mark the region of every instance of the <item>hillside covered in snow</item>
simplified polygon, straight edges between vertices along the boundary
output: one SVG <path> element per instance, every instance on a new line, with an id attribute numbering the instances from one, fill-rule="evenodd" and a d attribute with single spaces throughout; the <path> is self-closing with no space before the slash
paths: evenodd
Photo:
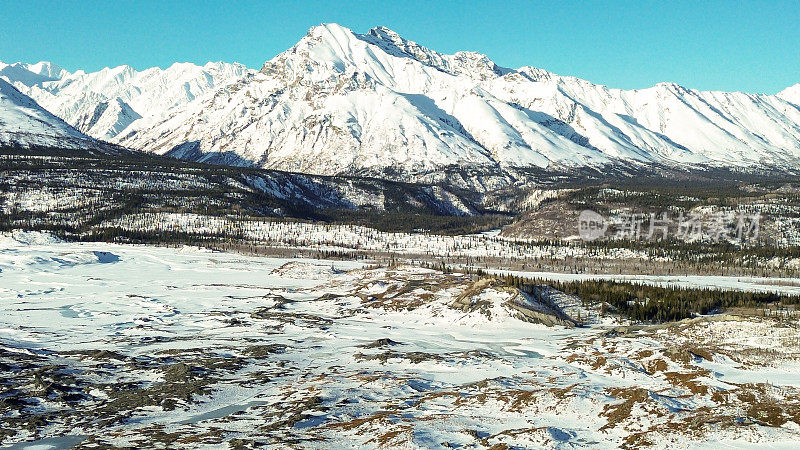
<path id="1" fill-rule="evenodd" d="M 0 77 L 0 145 L 14 144 L 25 145 L 46 145 L 73 148 L 88 146 L 92 145 L 93 140 L 41 107 L 34 101 L 20 92 Z"/>
<path id="2" fill-rule="evenodd" d="M 134 149 L 191 160 L 329 175 L 356 174 L 407 181 L 448 182 L 467 187 L 484 189 L 506 185 L 533 172 L 579 168 L 730 167 L 739 170 L 794 170 L 800 160 L 800 93 L 797 85 L 776 95 L 696 90 L 665 82 L 643 90 L 619 90 L 528 66 L 512 69 L 498 66 L 487 56 L 471 52 L 440 54 L 381 26 L 361 35 L 334 23 L 314 27 L 296 45 L 266 62 L 259 72 L 238 64 L 212 63 L 201 66 L 188 63 L 137 71 L 127 65 L 91 73 L 69 73 L 51 63 L 0 65 L 0 75 L 54 114 L 89 135 Z"/>
<path id="3" fill-rule="evenodd" d="M 7 66 L 0 71 L 0 76 L 5 78 L 48 110 L 87 134 L 96 138 L 110 141 L 134 122 L 140 119 L 158 122 L 171 109 L 192 101 L 208 92 L 245 73 L 247 69 L 240 64 L 212 63 L 201 66 L 188 63 L 177 63 L 166 69 L 154 68 L 138 71 L 126 65 L 90 73 L 79 71 L 72 73 L 46 62 L 41 62 L 34 65 L 19 63 Z"/>

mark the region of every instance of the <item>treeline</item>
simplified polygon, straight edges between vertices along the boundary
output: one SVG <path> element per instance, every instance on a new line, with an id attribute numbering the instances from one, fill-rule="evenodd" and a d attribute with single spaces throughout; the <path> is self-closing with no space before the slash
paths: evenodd
<path id="1" fill-rule="evenodd" d="M 672 239 L 663 241 L 647 240 L 602 240 L 577 242 L 555 239 L 537 239 L 528 244 L 532 246 L 576 246 L 585 249 L 587 257 L 606 254 L 612 250 L 624 249 L 645 254 L 651 261 L 658 258 L 701 265 L 709 265 L 721 263 L 730 268 L 763 268 L 764 260 L 776 258 L 789 260 L 800 257 L 800 246 L 796 245 L 781 246 L 765 243 L 758 245 L 741 246 L 727 242 L 689 242 Z"/>
<path id="2" fill-rule="evenodd" d="M 329 210 L 321 213 L 325 221 L 334 224 L 366 226 L 384 232 L 401 232 L 405 233 L 418 232 L 428 232 L 437 234 L 454 235 L 472 234 L 499 228 L 511 222 L 511 217 L 499 214 L 486 214 L 474 216 L 462 216 L 436 215 L 417 212 L 408 212 L 368 210 L 364 211 L 342 210 Z"/>
<path id="3" fill-rule="evenodd" d="M 761 292 L 749 292 L 704 288 L 664 287 L 625 282 L 604 280 L 558 281 L 524 278 L 509 274 L 502 277 L 508 285 L 517 287 L 524 291 L 531 293 L 536 285 L 548 285 L 562 292 L 579 297 L 584 306 L 600 306 L 602 311 L 613 311 L 629 319 L 637 322 L 660 323 L 680 320 L 737 307 L 746 308 L 763 308 L 769 306 L 800 306 L 800 297 Z"/>
<path id="4" fill-rule="evenodd" d="M 174 159 L 136 153 L 106 155 L 76 150 L 41 148 L 24 149 L 0 146 L 0 204 L 7 202 L 5 210 L 0 209 L 0 230 L 15 228 L 62 231 L 74 234 L 95 233 L 94 225 L 113 219 L 135 214 L 165 212 L 188 213 L 244 220 L 251 218 L 272 218 L 276 220 L 301 220 L 333 224 L 362 225 L 382 231 L 392 232 L 422 230 L 445 234 L 465 234 L 496 228 L 510 221 L 508 216 L 477 211 L 479 215 L 465 216 L 432 194 L 438 187 L 363 178 L 314 176 L 260 169 L 220 166 L 180 161 Z M 369 195 L 384 201 L 381 205 L 357 207 L 351 203 L 350 196 Z M 32 198 L 41 199 L 32 211 L 13 202 L 15 198 Z M 462 193 L 465 204 L 470 204 L 467 193 Z"/>
<path id="5" fill-rule="evenodd" d="M 581 243 L 585 248 L 602 250 L 617 249 L 626 249 L 646 252 L 652 257 L 673 257 L 691 259 L 698 261 L 733 261 L 745 262 L 748 257 L 761 258 L 800 258 L 800 246 L 794 245 L 781 247 L 773 245 L 761 245 L 745 246 L 737 245 L 727 242 L 686 242 L 672 239 L 664 241 L 649 240 L 645 241 L 627 240 L 599 240 Z M 559 241 L 541 241 L 547 243 L 554 243 Z"/>

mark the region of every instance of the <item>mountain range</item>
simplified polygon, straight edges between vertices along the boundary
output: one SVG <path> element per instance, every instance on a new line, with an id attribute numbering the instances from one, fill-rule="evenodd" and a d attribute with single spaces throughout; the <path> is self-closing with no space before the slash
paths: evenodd
<path id="1" fill-rule="evenodd" d="M 3 84 L 3 112 L 12 96 L 32 108 L 28 100 L 38 103 L 41 120 L 60 130 L 68 122 L 65 134 L 71 138 L 92 138 L 136 150 L 196 161 L 265 168 L 324 175 L 363 175 L 403 181 L 440 182 L 484 190 L 507 185 L 531 173 L 589 168 L 599 170 L 663 167 L 680 169 L 722 167 L 744 170 L 800 170 L 800 83 L 775 95 L 696 90 L 665 82 L 643 90 L 620 90 L 528 66 L 512 69 L 498 66 L 488 56 L 472 52 L 438 53 L 381 26 L 361 35 L 334 23 L 313 27 L 296 45 L 266 62 L 258 72 L 236 63 L 183 64 L 137 71 L 128 66 L 72 73 L 50 63 L 0 65 L 0 77 L 15 87 L 18 94 L 8 95 L 10 84 Z M 3 139 L 30 143 L 37 140 L 11 128 L 14 123 L 0 118 Z"/>

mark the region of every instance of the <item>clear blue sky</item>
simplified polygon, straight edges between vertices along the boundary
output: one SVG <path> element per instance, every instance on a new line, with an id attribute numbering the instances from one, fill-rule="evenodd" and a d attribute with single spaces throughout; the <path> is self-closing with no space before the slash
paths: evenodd
<path id="1" fill-rule="evenodd" d="M 49 60 L 71 70 L 92 70 L 126 63 L 138 69 L 154 66 L 168 67 L 173 62 L 237 61 L 256 68 L 300 39 L 313 24 L 336 22 L 362 33 L 380 24 L 437 51 L 472 50 L 487 54 L 499 65 L 509 67 L 529 65 L 619 88 L 644 88 L 661 81 L 673 81 L 692 88 L 774 93 L 800 81 L 800 1 L 601 1 L 591 2 L 555 1 L 510 2 L 494 1 L 458 2 L 272 2 L 256 3 L 233 1 L 63 1 L 3 1 L 0 19 L 0 60 L 5 62 Z"/>

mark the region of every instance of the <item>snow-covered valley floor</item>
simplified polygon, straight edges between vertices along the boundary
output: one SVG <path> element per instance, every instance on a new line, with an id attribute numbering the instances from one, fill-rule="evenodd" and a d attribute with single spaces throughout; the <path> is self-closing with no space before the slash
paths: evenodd
<path id="1" fill-rule="evenodd" d="M 45 448 L 106 446 L 247 448 L 256 446 L 461 448 L 608 447 L 651 445 L 658 448 L 733 445 L 796 448 L 800 439 L 800 331 L 792 320 L 723 317 L 625 333 L 600 320 L 586 329 L 530 323 L 538 307 L 509 289 L 468 275 L 404 266 L 378 268 L 352 262 L 262 258 L 194 249 L 57 242 L 44 234 L 0 235 L 0 445 L 22 448 L 34 441 Z"/>

